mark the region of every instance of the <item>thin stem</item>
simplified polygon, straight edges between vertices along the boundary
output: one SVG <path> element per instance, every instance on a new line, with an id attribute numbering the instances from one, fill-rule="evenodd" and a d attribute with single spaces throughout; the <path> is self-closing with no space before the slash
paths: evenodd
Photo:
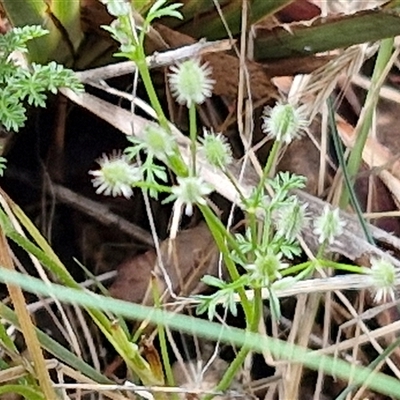
<path id="1" fill-rule="evenodd" d="M 196 164 L 197 142 L 197 133 L 196 110 L 196 106 L 194 102 L 193 101 L 189 108 L 189 119 L 190 137 L 191 143 L 190 147 L 191 151 L 191 158 L 192 166 L 191 164 L 192 172 L 192 176 L 196 176 Z"/>
<path id="2" fill-rule="evenodd" d="M 231 238 L 229 233 L 215 214 L 211 211 L 210 207 L 199 205 L 199 207 L 214 238 L 221 253 L 222 253 L 226 267 L 232 281 L 237 281 L 240 277 L 240 275 L 235 264 L 232 259 L 227 243 L 234 242 L 236 248 L 238 244 Z M 249 321 L 252 315 L 251 304 L 246 295 L 244 288 L 243 287 L 237 289 L 246 318 Z"/>
<path id="3" fill-rule="evenodd" d="M 252 349 L 244 344 L 233 361 L 225 372 L 221 380 L 215 389 L 215 391 L 220 392 L 226 391 L 230 386 L 233 380 L 237 374 L 239 370 L 243 364 L 248 354 Z M 251 320 L 248 320 L 248 332 L 258 332 L 258 326 L 262 313 L 263 304 L 262 297 L 262 293 L 261 288 L 255 288 L 254 290 L 253 311 Z M 204 397 L 204 400 L 211 400 L 214 395 L 208 395 Z"/>
<path id="4" fill-rule="evenodd" d="M 279 153 L 279 150 L 281 146 L 281 142 L 276 140 L 275 140 L 269 154 L 267 162 L 264 168 L 262 176 L 259 183 L 257 187 L 257 195 L 258 199 L 259 199 L 264 190 L 266 180 L 267 180 L 271 172 L 273 166 L 276 160 Z"/>
<path id="5" fill-rule="evenodd" d="M 281 142 L 277 140 L 275 140 L 271 150 L 269 154 L 268 159 L 266 165 L 264 169 L 263 178 L 263 183 L 265 183 L 265 181 L 269 176 L 276 160 L 281 146 Z"/>
<path id="6" fill-rule="evenodd" d="M 143 81 L 146 91 L 147 95 L 149 96 L 150 102 L 157 115 L 160 124 L 162 128 L 166 130 L 167 132 L 171 133 L 167 118 L 166 118 L 163 110 L 154 87 L 151 78 L 150 74 L 143 51 L 140 51 L 142 58 L 137 60 L 134 60 L 139 70 L 140 75 Z"/>
<path id="7" fill-rule="evenodd" d="M 226 177 L 227 177 L 234 187 L 238 194 L 240 198 L 240 201 L 244 204 L 246 199 L 234 175 L 226 168 L 224 168 L 222 172 L 223 172 Z"/>
<path id="8" fill-rule="evenodd" d="M 374 240 L 369 230 L 362 212 L 361 207 L 358 200 L 353 186 L 351 180 L 348 168 L 346 165 L 343 152 L 342 144 L 339 138 L 339 134 L 337 130 L 337 126 L 335 120 L 334 111 L 332 102 L 331 98 L 328 98 L 329 125 L 331 132 L 332 136 L 337 157 L 338 157 L 339 165 L 342 169 L 345 185 L 348 195 L 353 206 L 355 210 L 359 221 L 365 236 L 369 243 L 374 244 Z M 343 202 L 340 206 L 344 207 L 348 205 Z M 342 197 L 342 200 L 345 201 L 345 197 Z"/>
<path id="9" fill-rule="evenodd" d="M 157 324 L 157 329 L 159 340 L 162 360 L 166 378 L 167 384 L 171 387 L 175 387 L 175 381 L 172 370 L 171 365 L 170 359 L 168 351 L 165 331 L 165 327 L 161 324 Z M 160 295 L 159 290 L 155 281 L 153 279 L 151 288 L 152 288 L 154 303 L 156 308 L 161 309 L 161 299 Z M 179 400 L 178 394 L 173 392 L 172 396 L 172 400 Z"/>

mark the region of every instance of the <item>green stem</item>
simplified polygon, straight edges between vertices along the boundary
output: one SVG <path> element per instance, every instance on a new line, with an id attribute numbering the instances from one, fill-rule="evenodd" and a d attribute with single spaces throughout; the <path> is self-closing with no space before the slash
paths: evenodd
<path id="1" fill-rule="evenodd" d="M 171 193 L 171 188 L 170 186 L 160 185 L 156 183 L 149 183 L 145 181 L 139 181 L 141 182 L 136 182 L 132 185 L 135 187 L 137 187 L 143 189 L 154 189 L 158 192 L 165 193 Z"/>
<path id="2" fill-rule="evenodd" d="M 279 150 L 281 146 L 281 142 L 276 140 L 275 140 L 269 154 L 267 162 L 264 168 L 262 176 L 259 183 L 257 187 L 257 198 L 259 199 L 264 190 L 265 184 L 271 172 L 271 170 L 276 160 L 279 153 Z"/>
<path id="3" fill-rule="evenodd" d="M 225 372 L 221 380 L 215 389 L 216 392 L 222 392 L 227 390 L 243 364 L 247 356 L 252 349 L 244 344 L 237 354 L 235 358 L 228 368 Z M 252 332 L 258 332 L 258 326 L 262 313 L 263 305 L 261 288 L 254 289 L 253 311 L 251 320 L 248 320 L 248 327 L 247 331 Z M 213 395 L 206 395 L 203 400 L 211 400 L 213 397 Z"/>
<path id="4" fill-rule="evenodd" d="M 145 54 L 142 48 L 138 53 L 138 60 L 133 60 L 136 64 L 138 69 L 144 85 L 151 104 L 157 115 L 160 124 L 163 129 L 170 133 L 171 131 L 166 117 L 163 110 L 152 81 L 146 60 Z"/>
<path id="5" fill-rule="evenodd" d="M 232 281 L 237 281 L 240 277 L 240 275 L 235 264 L 232 259 L 227 243 L 233 242 L 236 248 L 237 244 L 215 214 L 206 206 L 198 205 L 213 236 L 218 247 L 223 256 L 226 267 Z M 246 316 L 246 320 L 250 320 L 252 315 L 251 304 L 246 295 L 246 293 L 243 287 L 236 289 L 240 298 L 242 307 Z"/>
<path id="6" fill-rule="evenodd" d="M 265 180 L 268 178 L 276 160 L 280 149 L 281 147 L 281 142 L 277 140 L 275 140 L 271 150 L 268 157 L 267 163 L 264 169 L 263 178 L 262 182 L 265 184 Z"/>
<path id="7" fill-rule="evenodd" d="M 246 199 L 243 193 L 242 194 L 242 190 L 238 184 L 234 175 L 226 168 L 221 172 L 223 172 L 226 177 L 227 177 L 234 187 L 238 194 L 240 198 L 240 200 L 244 205 Z"/>
<path id="8" fill-rule="evenodd" d="M 196 176 L 196 164 L 197 142 L 197 133 L 196 110 L 196 106 L 194 102 L 193 101 L 191 105 L 189 108 L 189 118 L 190 138 L 191 142 L 190 146 L 191 152 L 191 161 L 192 177 Z"/>
<path id="9" fill-rule="evenodd" d="M 133 60 L 136 64 L 143 82 L 151 104 L 157 115 L 158 120 L 161 127 L 167 132 L 171 135 L 171 131 L 169 123 L 165 115 L 153 84 L 148 66 L 146 61 L 146 57 L 143 49 L 140 45 L 136 55 L 136 59 Z M 184 177 L 187 176 L 187 168 L 185 163 L 179 153 L 176 153 L 172 156 L 168 157 L 168 161 L 170 162 L 170 166 L 176 175 Z"/>
<path id="10" fill-rule="evenodd" d="M 337 270 L 341 270 L 345 271 L 359 274 L 363 274 L 363 268 L 355 265 L 351 265 L 347 264 L 339 263 L 329 260 L 324 259 L 320 259 L 315 262 L 326 268 L 333 268 Z"/>
<path id="11" fill-rule="evenodd" d="M 356 142 L 350 154 L 347 165 L 347 169 L 350 177 L 354 179 L 359 169 L 362 158 L 362 153 L 372 125 L 374 112 L 379 98 L 379 91 L 383 82 L 382 75 L 392 54 L 394 42 L 394 38 L 389 38 L 382 40 L 377 57 L 373 74 L 371 80 L 371 86 L 368 92 L 364 106 L 368 107 L 365 114 L 365 118 L 357 136 Z M 349 192 L 345 187 L 340 200 L 340 207 L 343 208 L 347 207 L 349 200 Z"/>
<path id="12" fill-rule="evenodd" d="M 285 270 L 281 271 L 281 275 L 284 276 L 292 275 L 300 271 L 305 270 L 314 264 L 319 265 L 326 268 L 332 268 L 336 270 L 341 270 L 354 273 L 362 274 L 363 272 L 362 267 L 347 264 L 339 263 L 330 260 L 320 259 L 316 259 L 316 260 L 304 262 L 285 269 Z"/>
<path id="13" fill-rule="evenodd" d="M 282 276 L 282 277 L 290 275 L 296 273 L 305 269 L 309 267 L 313 262 L 314 261 L 308 261 L 303 263 L 295 265 L 285 269 L 280 272 Z"/>

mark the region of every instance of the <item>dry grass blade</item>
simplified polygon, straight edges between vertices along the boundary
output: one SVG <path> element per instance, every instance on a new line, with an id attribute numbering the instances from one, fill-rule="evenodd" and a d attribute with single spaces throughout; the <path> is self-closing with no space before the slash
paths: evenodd
<path id="1" fill-rule="evenodd" d="M 334 90 L 340 80 L 345 80 L 349 85 L 351 77 L 357 74 L 365 60 L 372 56 L 377 49 L 377 46 L 364 45 L 353 46 L 345 50 L 339 54 L 332 60 L 322 67 L 313 72 L 308 76 L 304 78 L 302 88 L 299 90 L 302 102 L 307 105 L 312 120 L 322 108 L 327 99 Z"/>
<path id="2" fill-rule="evenodd" d="M 13 285 L 7 285 L 8 290 L 21 326 L 21 329 L 31 358 L 34 364 L 34 368 L 39 384 L 44 395 L 48 399 L 56 399 L 56 395 L 47 369 L 46 364 L 40 344 L 36 334 L 32 320 L 27 309 L 25 299 L 21 288 Z M 0 233 L 0 264 L 5 268 L 13 270 L 14 266 L 11 257 L 10 249 L 8 245 L 3 230 Z"/>

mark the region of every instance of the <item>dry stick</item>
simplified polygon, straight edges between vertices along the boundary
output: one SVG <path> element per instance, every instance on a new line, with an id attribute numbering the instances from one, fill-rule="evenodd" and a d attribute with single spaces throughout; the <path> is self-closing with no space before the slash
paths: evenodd
<path id="1" fill-rule="evenodd" d="M 289 333 L 287 341 L 290 344 L 295 344 L 301 328 L 304 311 L 307 307 L 307 295 L 297 295 L 297 300 L 292 326 Z M 285 391 L 280 397 L 283 398 L 297 398 L 297 394 L 293 397 L 293 391 L 295 387 L 291 382 L 291 380 L 294 380 L 298 386 L 299 385 L 298 380 L 298 370 L 294 364 L 288 363 L 286 370 L 283 374 L 285 381 L 284 387 Z M 292 392 L 292 396 L 288 395 Z M 308 339 L 307 342 L 308 345 Z"/>
<path id="2" fill-rule="evenodd" d="M 29 372 L 26 367 L 27 366 L 21 365 L 17 365 L 0 371 L 0 383 L 1 385 L 5 384 L 10 381 L 15 381 L 20 378 L 24 377 L 29 374 Z M 54 369 L 59 365 L 59 361 L 55 359 L 51 359 L 49 360 L 45 360 L 45 364 L 47 369 Z"/>
<path id="3" fill-rule="evenodd" d="M 166 51 L 162 53 L 154 53 L 153 55 L 146 57 L 147 64 L 150 69 L 167 66 L 186 59 L 196 57 L 200 57 L 205 54 L 217 52 L 221 52 L 230 50 L 235 42 L 234 40 L 222 40 L 211 42 L 207 42 L 204 40 L 203 40 L 191 45 L 181 47 L 177 49 Z M 113 64 L 98 68 L 91 69 L 76 73 L 77 77 L 84 83 L 94 80 L 103 80 L 133 73 L 136 69 L 135 63 L 131 61 L 126 61 L 119 63 Z"/>
<path id="4" fill-rule="evenodd" d="M 73 379 L 76 383 L 76 389 L 85 389 L 85 385 L 92 385 L 91 391 L 97 392 L 101 392 L 105 396 L 113 400 L 125 400 L 128 398 L 116 391 L 124 390 L 124 385 L 101 385 L 98 383 L 87 377 L 79 371 L 75 370 L 72 368 L 62 363 L 57 360 L 50 360 L 56 362 L 56 364 L 53 368 L 57 370 L 60 373 Z M 53 386 L 63 388 L 68 384 L 63 383 L 59 384 L 56 384 Z"/>
<path id="5" fill-rule="evenodd" d="M 134 224 L 127 221 L 123 218 L 111 212 L 108 207 L 78 194 L 67 188 L 54 183 L 52 188 L 56 197 L 57 197 L 59 201 L 66 204 L 94 218 L 98 221 L 106 226 L 112 227 L 125 233 L 134 239 L 153 248 L 154 243 L 150 234 L 145 230 Z"/>
<path id="6" fill-rule="evenodd" d="M 324 307 L 324 316 L 323 329 L 322 348 L 327 347 L 330 342 L 331 323 L 332 319 L 331 313 L 332 307 L 332 292 L 327 292 L 329 293 L 325 293 L 324 300 L 325 300 Z M 323 384 L 325 375 L 321 367 L 318 371 L 317 381 L 315 387 L 314 396 L 314 400 L 317 400 L 321 398 L 323 388 Z M 311 332 L 310 339 L 311 339 L 312 334 Z"/>
<path id="7" fill-rule="evenodd" d="M 299 335 L 296 344 L 302 347 L 307 347 L 312 329 L 314 325 L 316 315 L 321 298 L 321 293 L 313 293 L 308 296 L 305 310 L 298 310 L 302 315 L 298 329 Z M 287 399 L 297 399 L 298 397 L 301 386 L 302 373 L 304 368 L 303 364 L 299 363 L 297 364 L 289 364 L 289 369 L 290 373 L 285 378 L 286 383 L 285 388 L 285 394 Z"/>
<path id="8" fill-rule="evenodd" d="M 396 103 L 400 103 L 400 91 L 387 85 L 382 85 L 381 89 L 380 90 L 380 97 L 384 99 L 392 101 Z M 359 74 L 355 75 L 352 75 L 351 82 L 360 87 L 366 90 L 369 90 L 372 85 L 371 80 L 368 78 Z"/>
<path id="9" fill-rule="evenodd" d="M 397 321 L 389 325 L 381 327 L 369 332 L 368 334 L 362 334 L 356 338 L 352 338 L 330 346 L 316 351 L 323 354 L 332 354 L 338 351 L 343 352 L 352 349 L 356 343 L 360 346 L 364 344 L 370 342 L 371 338 L 378 339 L 386 335 L 400 331 L 400 321 Z"/>

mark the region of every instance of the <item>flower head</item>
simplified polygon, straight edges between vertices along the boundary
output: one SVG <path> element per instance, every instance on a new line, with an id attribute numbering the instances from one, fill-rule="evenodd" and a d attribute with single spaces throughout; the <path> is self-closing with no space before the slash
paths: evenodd
<path id="1" fill-rule="evenodd" d="M 128 140 L 135 145 L 124 150 L 131 160 L 136 157 L 140 150 L 144 150 L 150 157 L 154 157 L 163 160 L 174 153 L 175 147 L 176 144 L 169 134 L 160 126 L 152 123 L 149 123 L 144 127 L 142 137 L 128 136 Z"/>
<path id="2" fill-rule="evenodd" d="M 210 132 L 204 131 L 204 136 L 201 140 L 202 146 L 201 150 L 205 157 L 208 163 L 212 166 L 218 168 L 225 168 L 232 160 L 232 152 L 230 147 L 226 140 L 226 138 L 220 133 L 216 135 Z"/>
<path id="3" fill-rule="evenodd" d="M 288 202 L 280 207 L 278 209 L 274 214 L 274 221 L 277 231 L 277 235 L 280 237 L 284 237 L 289 243 L 295 240 L 297 235 L 299 234 L 304 227 L 308 219 L 307 214 L 307 204 L 301 204 L 297 198 L 293 197 L 290 202 Z"/>
<path id="4" fill-rule="evenodd" d="M 103 154 L 97 161 L 100 166 L 100 170 L 90 171 L 88 173 L 95 177 L 92 180 L 93 185 L 96 189 L 97 194 L 111 195 L 115 197 L 122 195 L 127 198 L 130 198 L 133 194 L 132 185 L 142 179 L 139 168 L 129 163 L 127 157 L 119 152 L 113 152 L 113 154 L 109 156 Z"/>
<path id="5" fill-rule="evenodd" d="M 254 285 L 260 287 L 266 287 L 273 283 L 276 280 L 281 278 L 280 270 L 285 268 L 289 265 L 281 262 L 282 255 L 281 253 L 275 254 L 270 247 L 265 253 L 260 251 L 256 251 L 256 258 L 253 264 L 246 265 L 245 268 L 249 273 L 252 279 Z"/>
<path id="6" fill-rule="evenodd" d="M 204 102 L 207 97 L 211 97 L 213 86 L 215 82 L 210 76 L 212 71 L 207 63 L 201 65 L 198 59 L 189 59 L 176 66 L 172 66 L 171 69 L 172 73 L 169 74 L 169 84 L 173 95 L 180 104 L 185 105 L 189 108 L 193 104 L 200 104 Z"/>
<path id="7" fill-rule="evenodd" d="M 331 244 L 334 242 L 335 238 L 343 233 L 343 227 L 347 224 L 340 219 L 339 213 L 339 209 L 332 210 L 328 205 L 325 205 L 322 215 L 317 218 L 314 223 L 314 234 L 319 235 L 319 243 L 323 243 L 325 242 Z"/>
<path id="8" fill-rule="evenodd" d="M 383 259 L 376 259 L 372 258 L 371 261 L 371 268 L 365 271 L 370 275 L 373 287 L 373 290 L 375 290 L 375 294 L 374 301 L 377 302 L 386 301 L 388 297 L 394 300 L 394 289 L 396 282 L 396 272 L 395 268 L 392 263 L 387 260 Z"/>
<path id="9" fill-rule="evenodd" d="M 289 143 L 293 140 L 301 136 L 301 134 L 305 131 L 309 124 L 308 120 L 306 116 L 304 106 L 296 107 L 290 103 L 286 104 L 279 102 L 273 107 L 266 106 L 262 118 L 263 120 L 262 129 L 264 133 L 268 135 L 269 138 L 279 141 Z"/>
<path id="10" fill-rule="evenodd" d="M 205 205 L 206 203 L 204 197 L 210 194 L 213 190 L 202 178 L 198 177 L 178 177 L 177 180 L 179 185 L 172 188 L 172 194 L 165 201 L 167 202 L 176 199 L 176 203 L 178 208 L 185 205 L 185 212 L 188 216 L 192 215 L 193 211 L 193 205 L 198 204 Z"/>

